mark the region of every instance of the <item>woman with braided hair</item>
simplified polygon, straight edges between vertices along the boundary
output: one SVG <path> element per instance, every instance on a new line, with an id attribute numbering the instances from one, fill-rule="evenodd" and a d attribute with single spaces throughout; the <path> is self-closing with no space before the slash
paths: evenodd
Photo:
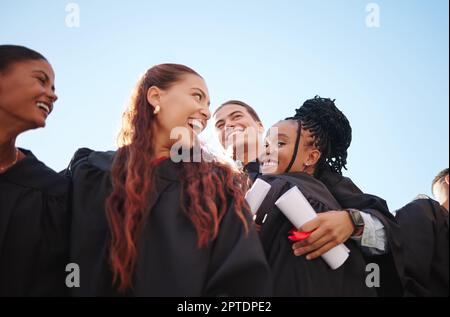
<path id="1" fill-rule="evenodd" d="M 302 107 L 296 110 L 294 118 L 301 121 L 305 129 L 313 132 L 321 142 L 317 145 L 323 149 L 322 153 L 329 153 L 321 162 L 320 160 L 314 176 L 323 183 L 342 207 L 350 213 L 354 225 L 359 228 L 358 234 L 352 236 L 363 251 L 367 262 L 378 264 L 381 271 L 380 286 L 377 290 L 379 296 L 401 296 L 402 290 L 401 278 L 404 273 L 404 267 L 400 237 L 400 229 L 393 215 L 389 211 L 386 201 L 374 195 L 364 193 L 350 178 L 342 176 L 342 168 L 346 169 L 347 157 L 347 151 L 351 143 L 352 133 L 350 124 L 346 116 L 336 107 L 334 100 L 317 97 L 306 101 Z M 294 252 L 298 257 L 309 253 L 312 258 L 317 257 L 347 238 L 350 231 L 345 230 L 347 220 L 339 223 L 332 221 L 337 239 L 327 244 L 328 239 L 326 237 L 297 242 L 293 246 Z M 305 230 L 315 230 L 321 224 L 338 217 L 339 212 L 326 212 L 318 220 L 305 225 Z"/>
<path id="2" fill-rule="evenodd" d="M 386 248 L 384 226 L 378 219 L 356 209 L 342 210 L 353 206 L 343 206 L 342 202 L 333 194 L 327 185 L 319 180 L 324 175 L 330 174 L 342 178 L 342 168 L 346 168 L 347 158 L 347 150 L 351 142 L 351 127 L 346 117 L 335 105 L 333 100 L 316 97 L 305 102 L 301 108 L 297 110 L 295 116 L 279 122 L 273 126 L 266 139 L 266 151 L 261 159 L 262 164 L 263 179 L 271 183 L 272 187 L 271 191 L 259 210 L 256 220 L 261 226 L 261 237 L 269 263 L 274 271 L 275 294 L 291 296 L 369 296 L 374 294 L 373 289 L 368 289 L 365 283 L 365 262 L 362 252 L 372 255 L 385 253 Z M 319 213 L 318 217 L 298 229 L 310 233 L 309 237 L 292 245 L 287 238 L 287 233 L 292 226 L 273 203 L 292 186 L 297 186 L 307 198 L 315 210 Z M 350 257 L 342 267 L 334 272 L 318 257 L 340 243 L 345 243 L 351 250 Z M 377 238 L 365 245 L 366 241 L 360 238 L 364 235 Z M 291 264 L 292 269 L 285 269 Z"/>

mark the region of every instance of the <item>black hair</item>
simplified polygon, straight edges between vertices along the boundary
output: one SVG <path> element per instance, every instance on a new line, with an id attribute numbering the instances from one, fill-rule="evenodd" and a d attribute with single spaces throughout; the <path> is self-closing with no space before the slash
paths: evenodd
<path id="1" fill-rule="evenodd" d="M 313 145 L 321 152 L 321 156 L 317 165 L 315 175 L 318 177 L 323 170 L 327 165 L 333 171 L 342 175 L 342 168 L 346 169 L 347 159 L 347 151 L 351 143 L 352 135 L 352 130 L 349 122 L 345 115 L 335 106 L 335 101 L 328 98 L 322 98 L 318 95 L 313 98 L 306 101 L 296 112 L 295 116 L 284 119 L 298 121 L 297 138 L 294 153 L 286 172 L 288 173 L 294 162 L 297 155 L 301 132 L 302 129 L 307 130 L 312 133 L 314 140 Z"/>
<path id="2" fill-rule="evenodd" d="M 30 60 L 48 60 L 44 56 L 37 52 L 23 46 L 11 45 L 0 45 L 0 71 L 4 71 L 10 66 L 15 63 Z"/>

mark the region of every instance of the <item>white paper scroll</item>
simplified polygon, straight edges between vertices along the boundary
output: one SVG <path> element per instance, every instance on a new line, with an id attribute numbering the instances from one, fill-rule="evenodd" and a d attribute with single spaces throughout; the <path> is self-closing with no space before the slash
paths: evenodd
<path id="1" fill-rule="evenodd" d="M 255 215 L 262 203 L 269 191 L 270 191 L 271 185 L 264 181 L 264 180 L 257 178 L 250 190 L 246 193 L 245 198 L 250 207 L 252 214 Z"/>
<path id="2" fill-rule="evenodd" d="M 300 228 L 305 223 L 317 217 L 316 213 L 302 193 L 297 187 L 293 187 L 280 197 L 275 203 L 275 204 L 291 222 L 296 228 Z M 349 249 L 344 244 L 340 244 L 322 255 L 323 260 L 334 270 L 340 267 L 346 260 L 349 256 Z"/>

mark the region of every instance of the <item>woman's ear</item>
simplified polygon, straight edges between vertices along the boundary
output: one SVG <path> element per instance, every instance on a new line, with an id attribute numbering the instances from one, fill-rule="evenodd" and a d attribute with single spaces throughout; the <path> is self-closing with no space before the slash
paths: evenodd
<path id="1" fill-rule="evenodd" d="M 312 166 L 316 165 L 319 160 L 321 156 L 321 152 L 317 149 L 312 149 L 308 154 L 307 159 L 305 163 L 308 166 Z"/>
<path id="2" fill-rule="evenodd" d="M 154 109 L 158 106 L 160 106 L 161 98 L 161 91 L 158 87 L 154 86 L 153 86 L 149 88 L 147 92 L 147 101 L 152 108 Z"/>
<path id="3" fill-rule="evenodd" d="M 258 132 L 261 134 L 265 133 L 264 132 L 264 127 L 262 123 L 261 122 L 257 122 L 258 128 Z"/>
<path id="4" fill-rule="evenodd" d="M 449 183 L 449 176 L 448 173 L 445 177 L 445 181 L 448 187 Z"/>

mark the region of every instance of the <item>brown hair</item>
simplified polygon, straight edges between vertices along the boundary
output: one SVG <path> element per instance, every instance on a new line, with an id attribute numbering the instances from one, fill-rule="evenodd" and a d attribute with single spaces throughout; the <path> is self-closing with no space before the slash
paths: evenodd
<path id="1" fill-rule="evenodd" d="M 235 104 L 244 107 L 253 119 L 255 121 L 258 123 L 262 124 L 262 122 L 259 117 L 255 110 L 249 105 L 241 101 L 237 100 L 229 100 L 221 105 L 214 113 L 214 115 L 221 109 L 226 106 L 228 105 Z"/>
<path id="2" fill-rule="evenodd" d="M 446 168 L 438 173 L 435 177 L 432 182 L 432 190 L 433 192 L 433 188 L 436 183 L 442 180 L 445 176 L 449 175 L 449 168 Z"/>

